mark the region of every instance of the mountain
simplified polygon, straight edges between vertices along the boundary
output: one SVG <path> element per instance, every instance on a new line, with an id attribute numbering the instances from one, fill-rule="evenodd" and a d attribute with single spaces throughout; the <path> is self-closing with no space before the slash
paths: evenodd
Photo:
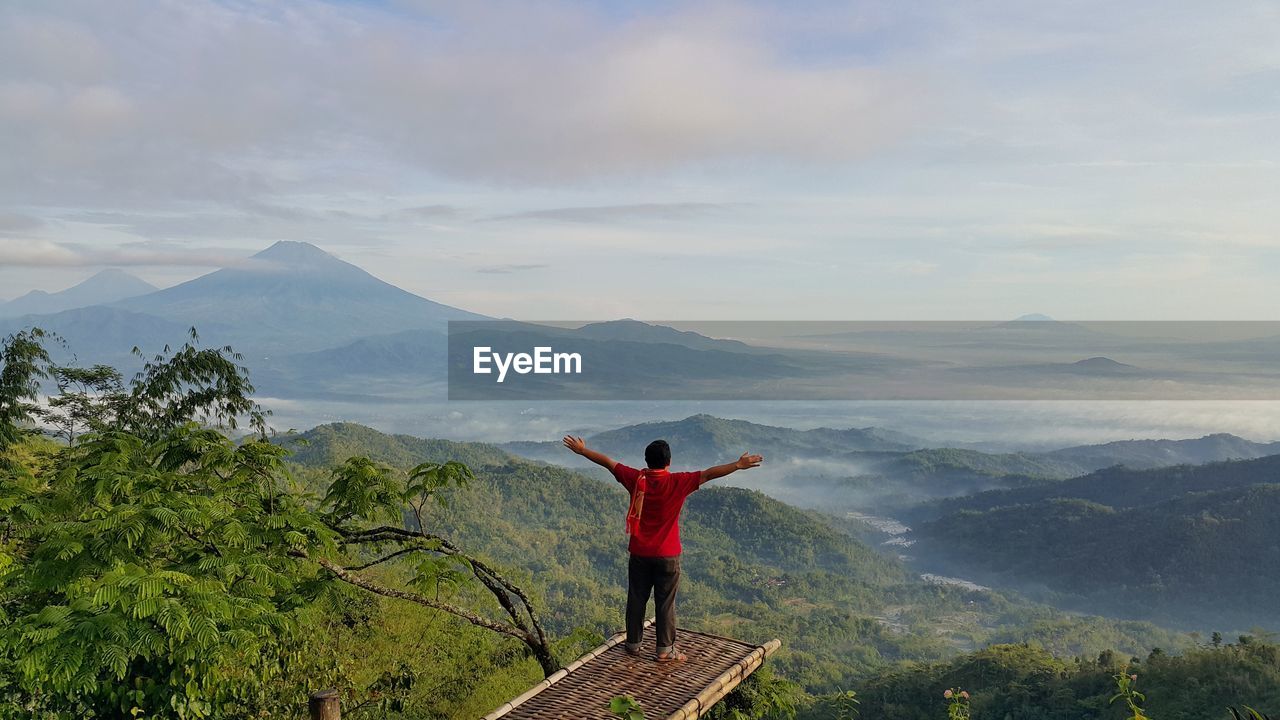
<path id="1" fill-rule="evenodd" d="M 789 503 L 837 514 L 848 512 L 896 517 L 912 524 L 961 508 L 986 508 L 996 505 L 1084 493 L 1089 498 L 1104 498 L 1115 491 L 1116 473 L 1124 473 L 1124 467 L 1090 476 L 1097 471 L 1122 465 L 1134 468 L 1163 468 L 1262 457 L 1280 452 L 1280 443 L 1255 443 L 1227 434 L 1191 440 L 1144 440 L 1075 447 L 1044 453 L 990 453 L 967 449 L 943 447 L 900 452 L 857 452 L 823 462 L 820 457 L 811 457 L 808 463 L 796 463 L 779 478 L 771 477 L 760 483 L 745 483 Z"/>
<path id="2" fill-rule="evenodd" d="M 387 434 L 359 424 L 342 422 L 318 426 L 304 433 L 278 436 L 274 441 L 281 446 L 290 448 L 292 462 L 315 467 L 334 467 L 354 455 L 361 455 L 394 467 L 410 467 L 423 462 L 443 462 L 454 460 L 466 463 L 474 469 L 495 465 L 505 465 L 513 459 L 510 455 L 491 445 L 422 438 L 400 434 Z"/>
<path id="3" fill-rule="evenodd" d="M 362 337 L 414 329 L 443 330 L 447 321 L 484 319 L 479 315 L 437 303 L 396 287 L 305 242 L 281 241 L 235 266 L 221 269 L 167 289 L 117 302 L 116 307 L 201 327 L 214 324 L 226 326 L 226 332 L 213 338 L 218 344 L 229 343 L 252 358 L 275 353 L 313 351 L 348 343 Z"/>
<path id="4" fill-rule="evenodd" d="M 990 491 L 948 501 L 945 511 L 967 510 L 982 511 L 1003 507 L 1035 504 L 1058 499 L 1077 499 L 1117 508 L 1132 508 L 1175 499 L 1194 493 L 1210 492 L 1277 481 L 1280 477 L 1280 454 L 1255 459 L 1217 462 L 1200 465 L 1181 465 L 1142 470 L 1114 467 L 1103 469 L 1084 476 L 1028 487 Z"/>
<path id="5" fill-rule="evenodd" d="M 255 385 L 261 392 L 280 398 L 369 400 L 379 398 L 411 399 L 421 396 L 442 395 L 436 385 L 443 381 L 447 355 L 448 334 L 442 329 L 417 329 L 360 338 L 340 346 L 307 352 L 273 356 L 257 361 L 253 376 Z"/>
<path id="6" fill-rule="evenodd" d="M 109 303 L 155 291 L 156 287 L 137 277 L 119 269 L 106 269 L 95 274 L 77 285 L 58 292 L 50 293 L 36 289 L 7 303 L 0 303 L 0 315 L 11 316 L 51 314 L 73 309 Z"/>
<path id="7" fill-rule="evenodd" d="M 1228 460 L 1251 459 L 1280 454 L 1280 442 L 1259 443 L 1221 432 L 1195 439 L 1175 440 L 1132 440 L 1073 447 L 1042 453 L 1044 457 L 1060 462 L 1068 462 L 1082 468 L 1087 472 L 1115 465 L 1123 465 L 1132 469 L 1145 469 L 1185 464 L 1194 465 Z"/>
<path id="8" fill-rule="evenodd" d="M 35 326 L 57 335 L 62 341 L 48 343 L 47 348 L 55 361 L 66 362 L 74 358 L 81 365 L 100 363 L 112 365 L 127 376 L 141 363 L 130 352 L 136 346 L 148 357 L 168 345 L 176 347 L 188 339 L 191 326 L 150 315 L 107 306 L 97 305 L 44 315 L 27 315 L 10 318 L 0 318 L 0 335 Z M 203 329 L 217 333 L 222 325 L 210 325 Z"/>
<path id="9" fill-rule="evenodd" d="M 790 367 L 781 356 L 733 341 L 726 341 L 655 325 L 626 320 L 569 328 L 512 321 L 494 321 L 454 329 L 457 356 L 451 360 L 459 372 L 449 390 L 455 394 L 536 390 L 547 395 L 626 391 L 648 396 L 656 392 L 683 393 L 692 381 L 703 391 L 712 383 L 726 384 L 740 377 L 760 378 L 783 373 Z M 279 397 L 330 397 L 358 395 L 396 397 L 437 391 L 447 376 L 449 336 L 442 327 L 366 336 L 335 347 L 272 357 L 260 363 L 255 374 L 260 388 Z M 588 360 L 582 374 L 560 384 L 546 378 L 508 376 L 506 383 L 495 388 L 489 376 L 474 376 L 468 371 L 473 359 L 467 352 L 472 345 L 523 352 L 538 346 L 554 347 L 557 352 L 580 352 Z M 663 379 L 666 387 L 652 388 L 653 377 Z"/>
<path id="10" fill-rule="evenodd" d="M 1076 463 L 1032 454 L 991 454 L 967 449 L 925 448 L 928 442 L 899 432 L 872 427 L 867 428 L 798 430 L 700 414 L 676 421 L 660 421 L 627 426 L 587 437 L 588 445 L 630 465 L 642 462 L 642 449 L 653 439 L 666 439 L 672 446 L 675 467 L 704 467 L 731 461 L 744 451 L 758 452 L 767 458 L 762 469 L 736 475 L 730 481 L 733 485 L 755 489 L 783 502 L 836 515 L 848 512 L 894 513 L 927 500 L 960 496 L 997 488 L 1022 487 L 1056 480 L 1085 472 Z M 500 446 L 519 456 L 571 467 L 587 467 L 589 463 L 565 451 L 558 441 L 534 442 L 509 442 Z"/>
<path id="11" fill-rule="evenodd" d="M 993 453 L 964 448 L 938 447 L 924 439 L 880 428 L 798 430 L 700 414 L 680 420 L 642 423 L 588 435 L 588 444 L 623 462 L 638 463 L 645 444 L 660 437 L 671 443 L 677 467 L 697 467 L 728 462 L 746 449 L 766 456 L 764 468 L 734 477 L 733 484 L 756 489 L 785 502 L 838 515 L 852 512 L 899 517 L 913 522 L 933 518 L 953 507 L 985 507 L 986 497 L 1009 503 L 995 491 L 1024 492 L 1008 496 L 1022 503 L 1066 492 L 1064 482 L 1117 465 L 1149 468 L 1253 458 L 1280 453 L 1280 443 L 1256 443 L 1226 434 L 1187 440 L 1141 440 L 1072 447 L 1046 452 Z M 587 462 L 566 452 L 557 440 L 509 442 L 500 446 L 519 456 L 571 467 L 588 467 Z"/>
<path id="12" fill-rule="evenodd" d="M 797 430 L 702 414 L 679 420 L 631 425 L 586 436 L 590 446 L 629 464 L 641 463 L 643 447 L 654 438 L 671 442 L 676 467 L 704 467 L 729 461 L 745 450 L 762 453 L 767 461 L 761 469 L 733 476 L 730 485 L 755 489 L 785 503 L 842 517 L 848 513 L 898 519 L 913 524 L 933 519 L 953 510 L 1039 500 L 1060 495 L 1107 498 L 1113 479 L 1123 468 L 1091 473 L 1121 465 L 1150 468 L 1258 457 L 1280 453 L 1280 443 L 1255 443 L 1227 434 L 1189 440 L 1142 440 L 1073 447 L 1047 452 L 993 453 L 964 448 L 934 447 L 926 440 L 879 428 Z M 558 440 L 506 442 L 500 446 L 514 455 L 573 468 L 591 467 L 588 462 L 565 451 Z M 1093 491 L 1070 489 L 1076 478 Z M 872 533 L 880 541 L 891 539 Z"/>
<path id="13" fill-rule="evenodd" d="M 678 345 L 698 350 L 722 350 L 730 352 L 768 352 L 767 349 L 754 347 L 738 341 L 711 338 L 695 332 L 678 330 L 666 326 L 651 324 L 629 319 L 588 324 L 578 329 L 576 334 L 581 337 L 599 340 L 617 340 L 634 342 L 659 343 Z"/>
<path id="14" fill-rule="evenodd" d="M 698 467 L 729 462 L 746 450 L 761 454 L 775 463 L 791 460 L 813 460 L 838 458 L 857 451 L 905 452 L 920 446 L 919 441 L 905 434 L 874 428 L 797 430 L 699 414 L 681 420 L 648 422 L 601 432 L 587 437 L 590 446 L 629 464 L 642 462 L 644 447 L 654 439 L 665 439 L 672 447 L 675 465 L 682 467 Z M 526 457 L 560 463 L 574 462 L 556 442 L 535 443 L 518 442 L 504 445 L 509 451 Z"/>
<path id="15" fill-rule="evenodd" d="M 1090 372 L 1121 372 L 1138 369 L 1135 366 L 1119 362 L 1106 357 L 1098 356 L 1077 361 L 1071 364 L 1076 368 Z"/>
<path id="16" fill-rule="evenodd" d="M 680 343 L 589 337 L 592 330 L 570 329 L 515 322 L 477 324 L 452 331 L 448 361 L 450 399 L 483 400 L 545 399 L 556 400 L 637 400 L 742 399 L 744 392 L 763 394 L 775 393 L 789 399 L 794 397 L 784 382 L 812 377 L 819 371 L 803 357 L 779 352 L 742 352 L 737 345 L 704 338 L 703 349 L 689 346 L 693 341 L 671 329 L 651 327 L 641 335 L 647 338 L 675 333 L 684 337 Z M 474 374 L 472 348 L 486 347 L 496 354 L 528 353 L 534 347 L 550 347 L 557 353 L 576 353 L 581 359 L 580 372 L 568 374 L 507 374 L 503 383 L 497 383 L 495 374 Z M 821 395 L 826 387 L 808 390 Z"/>
<path id="17" fill-rule="evenodd" d="M 1128 492 L 1113 506 L 1085 498 L 1051 498 L 1027 504 L 1001 505 L 988 510 L 955 512 L 916 528 L 911 537 L 917 542 L 911 551 L 952 571 L 997 587 L 1046 588 L 1056 602 L 1076 609 L 1198 628 L 1280 628 L 1280 615 L 1272 601 L 1280 592 L 1280 483 L 1261 483 L 1233 486 L 1243 479 L 1238 467 L 1222 464 L 1205 467 L 1201 475 L 1224 474 L 1214 491 L 1171 493 L 1170 488 L 1137 499 Z M 1182 486 L 1179 469 L 1144 470 L 1149 485 Z M 1267 462 L 1267 475 L 1274 481 L 1276 462 Z M 1045 592 L 1032 590 L 1033 595 L 1045 597 Z"/>

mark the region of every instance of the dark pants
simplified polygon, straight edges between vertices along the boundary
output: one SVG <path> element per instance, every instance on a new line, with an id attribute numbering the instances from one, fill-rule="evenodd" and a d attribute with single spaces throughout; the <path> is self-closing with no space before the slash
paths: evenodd
<path id="1" fill-rule="evenodd" d="M 650 558 L 631 555 L 628 570 L 628 598 L 626 612 L 626 642 L 633 647 L 638 646 L 642 638 L 647 605 L 651 592 L 655 600 L 657 648 L 660 652 L 666 651 L 674 646 L 676 635 L 675 599 L 680 579 L 680 557 Z"/>

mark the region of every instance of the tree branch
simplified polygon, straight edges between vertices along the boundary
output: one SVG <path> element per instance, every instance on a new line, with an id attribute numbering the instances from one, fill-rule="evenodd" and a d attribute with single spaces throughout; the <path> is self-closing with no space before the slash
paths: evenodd
<path id="1" fill-rule="evenodd" d="M 354 574 L 343 567 L 324 558 L 311 558 L 306 552 L 298 550 L 293 552 L 296 556 L 314 561 L 333 575 L 343 581 L 372 593 L 386 597 L 403 600 L 448 613 L 463 619 L 474 625 L 484 628 L 518 639 L 531 646 L 539 640 L 534 635 L 518 628 L 488 619 L 466 609 L 433 600 L 418 594 L 386 587 L 373 582 Z"/>
<path id="2" fill-rule="evenodd" d="M 426 551 L 428 548 L 414 546 L 401 549 L 388 555 L 382 557 L 370 562 L 360 565 L 343 567 L 350 572 L 354 572 L 361 571 L 404 555 L 420 551 Z"/>
<path id="3" fill-rule="evenodd" d="M 495 570 L 482 561 L 464 552 L 446 538 L 420 529 L 416 531 L 386 525 L 364 530 L 353 530 L 336 525 L 330 527 L 343 536 L 345 545 L 370 542 L 401 541 L 408 539 L 419 539 L 440 542 L 442 553 L 462 557 L 475 568 L 481 570 L 508 591 L 520 599 L 529 615 L 533 629 L 541 643 L 545 646 L 547 642 L 540 618 L 529 596 L 518 586 L 508 580 Z"/>

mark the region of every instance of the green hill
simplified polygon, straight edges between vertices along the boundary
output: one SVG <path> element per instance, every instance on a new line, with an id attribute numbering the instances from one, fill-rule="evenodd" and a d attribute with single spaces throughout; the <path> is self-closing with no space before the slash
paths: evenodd
<path id="1" fill-rule="evenodd" d="M 803 430 L 772 426 L 699 414 L 677 421 L 663 421 L 639 424 L 599 433 L 590 437 L 590 442 L 601 450 L 627 458 L 633 458 L 639 455 L 647 443 L 655 439 L 665 439 L 679 450 L 680 462 L 698 465 L 723 461 L 728 457 L 735 457 L 748 449 L 769 457 L 833 457 L 856 451 L 907 451 L 919 446 L 913 438 L 877 428 L 860 428 L 840 429 L 822 428 Z"/>
<path id="2" fill-rule="evenodd" d="M 396 467 L 409 467 L 422 462 L 440 462 L 456 460 L 477 468 L 508 463 L 510 455 L 490 445 L 421 438 L 400 434 L 386 434 L 357 423 L 333 423 L 316 427 L 303 433 L 279 436 L 275 442 L 290 448 L 293 462 L 312 467 L 331 467 L 354 455 L 365 455 L 379 462 Z"/>
<path id="3" fill-rule="evenodd" d="M 921 582 L 900 563 L 835 530 L 822 516 L 787 505 L 750 490 L 709 486 L 691 496 L 681 523 L 685 546 L 681 623 L 687 626 L 762 641 L 776 636 L 788 639 L 776 666 L 811 689 L 831 689 L 889 661 L 938 659 L 979 645 L 999 633 L 1003 638 L 1046 621 L 1069 623 L 1086 643 L 1069 645 L 1065 650 L 1096 652 L 1112 645 L 1143 652 L 1152 645 L 1177 646 L 1185 641 L 1149 625 L 1064 616 L 1049 609 L 988 592 L 973 592 Z M 394 465 L 407 466 L 424 460 L 465 459 L 475 466 L 478 478 L 468 489 L 451 494 L 449 510 L 437 512 L 432 524 L 508 569 L 540 596 L 548 629 L 564 635 L 584 626 L 603 635 L 621 627 L 626 555 L 623 530 L 626 496 L 618 485 L 562 468 L 515 459 L 490 446 L 384 435 L 357 425 L 337 423 L 301 434 L 308 442 L 294 458 L 299 478 L 318 482 L 327 467 L 345 455 L 363 451 Z"/>
<path id="4" fill-rule="evenodd" d="M 1014 505 L 1029 505 L 1053 499 L 1083 499 L 1117 508 L 1131 508 L 1178 498 L 1190 493 L 1206 492 L 1276 481 L 1280 476 L 1280 454 L 1251 460 L 1227 461 L 1194 466 L 1186 465 L 1146 470 L 1133 470 L 1119 467 L 1105 469 L 1084 476 L 1029 487 L 991 491 L 949 501 L 946 505 L 921 509 L 925 515 L 943 511 L 968 510 L 985 510 Z"/>
<path id="5" fill-rule="evenodd" d="M 1070 605 L 1094 612 L 1207 628 L 1280 627 L 1280 614 L 1267 599 L 1280 595 L 1280 543 L 1280 484 L 1257 484 L 1231 488 L 1224 478 L 1223 489 L 1210 492 L 1188 492 L 1176 498 L 1134 506 L 1134 498 L 1111 507 L 1086 498 L 1051 498 L 1028 504 L 1008 505 L 980 511 L 962 510 L 918 527 L 912 536 L 918 541 L 914 550 L 958 572 L 977 575 L 984 582 L 1007 587 L 1042 585 Z M 1166 485 L 1186 477 L 1181 469 L 1146 472 L 1164 476 Z M 1209 466 L 1196 475 L 1219 471 L 1239 471 L 1241 462 Z M 1232 472 L 1229 477 L 1237 481 L 1249 475 Z"/>

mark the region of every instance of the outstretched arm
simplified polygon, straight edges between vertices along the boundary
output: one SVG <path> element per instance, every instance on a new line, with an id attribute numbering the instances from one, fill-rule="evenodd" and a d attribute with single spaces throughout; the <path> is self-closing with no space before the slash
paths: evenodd
<path id="1" fill-rule="evenodd" d="M 761 455 L 755 455 L 743 453 L 737 461 L 712 467 L 702 471 L 700 484 L 729 475 L 736 471 L 758 467 L 761 463 L 763 459 Z"/>
<path id="2" fill-rule="evenodd" d="M 615 460 L 604 454 L 586 447 L 585 442 L 581 437 L 565 436 L 562 443 L 571 451 L 586 458 L 612 472 L 617 463 Z"/>

